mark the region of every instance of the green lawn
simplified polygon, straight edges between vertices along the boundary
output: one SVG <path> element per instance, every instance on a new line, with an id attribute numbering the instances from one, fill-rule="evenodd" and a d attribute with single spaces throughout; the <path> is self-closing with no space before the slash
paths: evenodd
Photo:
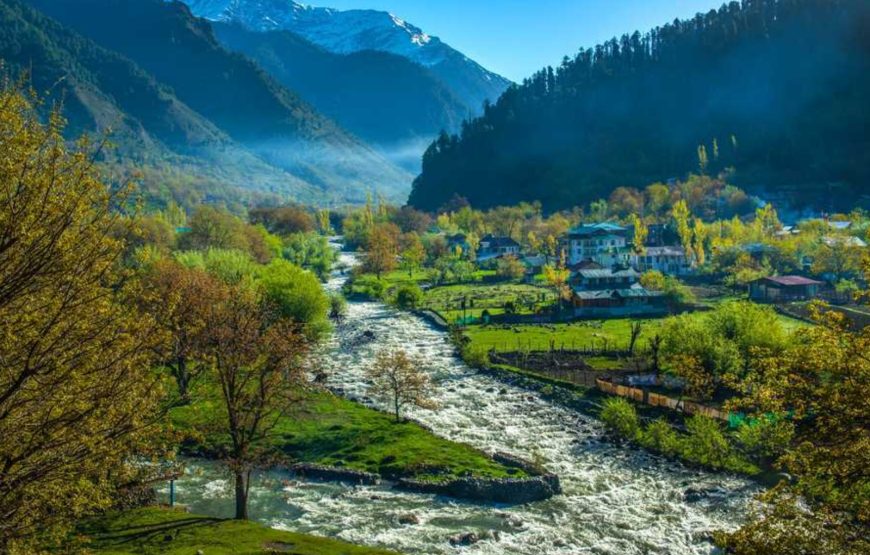
<path id="1" fill-rule="evenodd" d="M 84 522 L 77 531 L 83 548 L 97 555 L 194 555 L 200 550 L 206 555 L 255 555 L 281 553 L 291 553 L 297 555 L 397 555 L 393 552 L 379 549 L 356 546 L 335 540 L 272 529 L 257 523 L 209 518 L 166 508 L 147 508 L 115 513 Z"/>
<path id="2" fill-rule="evenodd" d="M 485 309 L 492 315 L 504 313 L 504 304 L 511 301 L 516 305 L 517 313 L 524 314 L 533 313 L 538 309 L 553 302 L 553 292 L 543 287 L 529 284 L 511 283 L 485 284 L 478 283 L 443 286 L 433 288 L 426 292 L 425 307 L 437 311 L 449 321 L 464 316 L 480 317 Z M 466 303 L 466 310 L 461 309 L 463 299 Z"/>
<path id="3" fill-rule="evenodd" d="M 376 473 L 386 477 L 412 476 L 431 480 L 446 479 L 469 474 L 482 477 L 523 476 L 523 472 L 500 464 L 470 446 L 441 438 L 412 422 L 396 423 L 390 415 L 325 392 L 307 393 L 298 410 L 288 417 L 283 419 L 273 431 L 270 441 L 276 449 L 287 455 L 294 461 L 339 466 Z M 173 412 L 173 420 L 180 429 L 188 429 L 209 419 L 214 409 L 211 403 L 201 400 L 190 406 L 177 409 Z M 222 436 L 210 436 L 201 441 L 207 450 L 228 440 Z"/>
<path id="4" fill-rule="evenodd" d="M 555 324 L 539 325 L 533 324 L 513 325 L 468 326 L 464 331 L 474 346 L 489 350 L 494 348 L 498 351 L 513 351 L 521 349 L 536 350 L 549 350 L 551 340 L 555 342 L 555 348 L 576 349 L 591 348 L 602 349 L 606 345 L 608 349 L 627 349 L 630 336 L 630 324 L 635 320 L 625 319 L 614 319 L 599 321 L 583 321 L 564 324 Z M 652 335 L 661 326 L 663 319 L 645 319 L 640 341 Z"/>

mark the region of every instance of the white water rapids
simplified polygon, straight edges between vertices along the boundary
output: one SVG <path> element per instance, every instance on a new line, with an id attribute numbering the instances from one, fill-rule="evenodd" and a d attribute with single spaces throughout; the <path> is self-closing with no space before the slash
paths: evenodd
<path id="1" fill-rule="evenodd" d="M 707 539 L 709 531 L 738 526 L 756 488 L 751 482 L 733 476 L 692 470 L 641 451 L 600 442 L 603 430 L 597 420 L 551 403 L 534 394 L 476 373 L 456 357 L 444 334 L 413 315 L 397 312 L 376 302 L 349 303 L 346 321 L 337 331 L 323 358 L 330 374 L 329 383 L 357 399 L 365 396 L 364 370 L 376 351 L 388 346 L 400 346 L 422 357 L 431 376 L 439 384 L 440 411 L 412 410 L 410 415 L 445 438 L 470 444 L 488 452 L 502 451 L 528 458 L 543 457 L 549 470 L 560 476 L 564 493 L 546 501 L 519 506 L 467 503 L 447 498 L 396 491 L 387 486 L 352 486 L 294 480 L 280 471 L 260 474 L 251 492 L 251 517 L 274 527 L 340 538 L 351 542 L 395 549 L 407 554 L 440 554 L 445 553 L 538 555 L 543 554 L 710 554 L 714 549 Z M 177 486 L 177 499 L 195 512 L 230 517 L 233 510 L 232 492 L 227 478 L 214 463 L 195 462 Z M 456 533 L 498 531 L 473 546 L 451 547 L 447 539 Z M 689 488 L 710 493 L 688 502 L 683 493 Z M 420 524 L 401 525 L 398 517 L 414 513 Z M 375 340 L 360 345 L 358 340 L 365 331 L 373 332 Z M 337 275 L 327 287 L 338 289 L 344 279 Z M 344 263 L 354 262 L 350 255 L 343 255 Z"/>

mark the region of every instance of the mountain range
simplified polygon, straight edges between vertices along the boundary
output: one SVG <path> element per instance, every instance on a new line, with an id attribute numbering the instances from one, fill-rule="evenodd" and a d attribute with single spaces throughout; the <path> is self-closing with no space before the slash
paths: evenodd
<path id="1" fill-rule="evenodd" d="M 280 30 L 292 32 L 332 53 L 345 55 L 366 51 L 390 53 L 407 59 L 431 71 L 433 75 L 449 88 L 471 113 L 479 113 L 485 101 L 494 101 L 511 85 L 510 81 L 486 69 L 440 40 L 393 14 L 374 10 L 338 10 L 304 5 L 291 0 L 185 0 L 195 14 L 213 21 L 235 22 L 250 30 L 264 32 Z"/>
<path id="2" fill-rule="evenodd" d="M 27 74 L 34 89 L 44 93 L 48 105 L 62 105 L 70 135 L 110 132 L 114 149 L 104 154 L 106 165 L 119 181 L 135 174 L 145 181 L 149 193 L 193 202 L 227 200 L 249 202 L 253 198 L 325 203 L 361 202 L 371 190 L 395 201 L 404 200 L 425 145 L 442 129 L 456 130 L 464 119 L 478 113 L 470 104 L 495 99 L 508 83 L 433 38 L 428 40 L 442 52 L 442 63 L 426 65 L 413 59 L 413 47 L 403 54 L 358 44 L 360 51 L 340 51 L 317 44 L 301 33 L 261 25 L 250 27 L 231 17 L 197 18 L 184 3 L 159 0 L 0 0 L 0 60 L 7 75 Z M 457 93 L 433 68 L 450 68 L 449 58 L 465 60 L 463 69 L 451 78 L 461 80 L 461 74 L 479 74 L 484 85 L 466 79 Z M 267 18 L 266 4 L 234 2 L 234 13 Z M 278 21 L 288 3 L 272 2 L 272 17 Z M 364 12 L 378 21 L 393 17 L 379 12 Z M 335 25 L 339 34 L 348 22 L 342 19 Z"/>
<path id="3" fill-rule="evenodd" d="M 850 210 L 858 204 L 870 205 L 870 113 L 867 109 L 870 94 L 870 4 L 866 0 L 743 0 L 685 21 L 678 20 L 646 33 L 625 34 L 564 60 L 560 66 L 545 68 L 505 94 L 481 116 L 464 125 L 461 134 L 443 134 L 425 151 L 422 174 L 416 179 L 409 203 L 418 208 L 434 210 L 460 195 L 479 208 L 539 199 L 547 210 L 559 210 L 605 198 L 617 187 L 644 187 L 655 182 L 684 178 L 689 172 L 729 173 L 729 181 L 766 200 L 825 210 Z"/>

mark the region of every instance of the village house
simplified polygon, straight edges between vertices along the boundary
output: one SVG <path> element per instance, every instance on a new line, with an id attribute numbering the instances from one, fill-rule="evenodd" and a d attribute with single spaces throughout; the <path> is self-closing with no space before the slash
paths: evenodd
<path id="1" fill-rule="evenodd" d="M 451 252 L 455 252 L 458 247 L 464 253 L 470 251 L 470 246 L 467 240 L 467 235 L 460 233 L 457 234 L 446 236 L 446 241 L 448 248 Z"/>
<path id="2" fill-rule="evenodd" d="M 596 223 L 594 224 L 582 224 L 571 229 L 563 240 L 563 247 L 567 253 L 567 265 L 572 266 L 587 261 L 591 261 L 606 267 L 616 264 L 627 264 L 630 253 L 627 244 L 627 228 L 611 223 Z"/>
<path id="3" fill-rule="evenodd" d="M 822 283 L 805 277 L 791 275 L 787 276 L 766 277 L 758 279 L 749 283 L 749 296 L 751 300 L 759 302 L 768 302 L 773 303 L 806 300 L 817 298 Z"/>
<path id="4" fill-rule="evenodd" d="M 677 246 L 656 246 L 654 247 L 646 247 L 642 254 L 632 253 L 630 260 L 632 266 L 641 273 L 652 270 L 658 271 L 666 275 L 680 276 L 692 273 L 692 267 L 684 249 Z"/>
<path id="5" fill-rule="evenodd" d="M 477 257 L 478 262 L 496 259 L 505 256 L 512 256 L 519 257 L 520 251 L 520 245 L 510 237 L 500 237 L 488 235 L 483 238 L 480 241 Z"/>
<path id="6" fill-rule="evenodd" d="M 665 313 L 667 308 L 663 293 L 647 290 L 639 284 L 640 274 L 633 267 L 617 266 L 610 268 L 582 268 L 573 272 L 570 281 L 574 314 L 577 318 L 611 318 L 641 315 L 656 315 Z"/>
<path id="7" fill-rule="evenodd" d="M 598 269 L 588 268 L 578 270 L 572 274 L 570 281 L 573 286 L 580 290 L 622 289 L 631 287 L 639 281 L 640 275 L 634 268 L 628 267 L 615 267 Z"/>
<path id="8" fill-rule="evenodd" d="M 611 318 L 660 315 L 666 313 L 667 309 L 666 298 L 662 292 L 650 291 L 637 284 L 631 287 L 618 289 L 586 290 L 573 290 L 572 301 L 574 308 L 574 316 L 580 318 Z"/>
<path id="9" fill-rule="evenodd" d="M 859 237 L 851 236 L 826 236 L 821 239 L 825 245 L 831 248 L 839 247 L 854 248 L 865 248 L 868 246 L 866 242 Z"/>

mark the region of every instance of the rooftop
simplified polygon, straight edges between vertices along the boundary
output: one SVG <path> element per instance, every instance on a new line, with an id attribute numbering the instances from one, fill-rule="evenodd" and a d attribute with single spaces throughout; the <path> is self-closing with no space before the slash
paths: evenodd
<path id="1" fill-rule="evenodd" d="M 787 286 L 816 285 L 821 285 L 821 282 L 800 276 L 792 275 L 787 276 L 774 276 L 762 278 L 756 281 L 769 281 L 780 285 Z"/>
<path id="2" fill-rule="evenodd" d="M 613 269 L 607 268 L 600 269 L 590 268 L 577 270 L 577 273 L 586 279 L 607 278 L 630 277 L 639 277 L 640 275 L 637 271 L 632 268 L 622 269 L 614 271 Z"/>
<path id="3" fill-rule="evenodd" d="M 490 247 L 519 247 L 520 245 L 516 241 L 509 237 L 488 235 L 481 239 L 481 243 L 488 243 Z"/>
<path id="4" fill-rule="evenodd" d="M 603 223 L 585 224 L 581 224 L 570 229 L 568 235 L 585 236 L 609 234 L 621 234 L 626 232 L 627 228 L 608 222 Z"/>
<path id="5" fill-rule="evenodd" d="M 657 291 L 651 291 L 644 288 L 634 288 L 594 290 L 596 291 L 575 290 L 574 295 L 578 298 L 584 300 L 596 300 L 614 298 L 644 298 L 661 297 L 665 293 Z"/>

